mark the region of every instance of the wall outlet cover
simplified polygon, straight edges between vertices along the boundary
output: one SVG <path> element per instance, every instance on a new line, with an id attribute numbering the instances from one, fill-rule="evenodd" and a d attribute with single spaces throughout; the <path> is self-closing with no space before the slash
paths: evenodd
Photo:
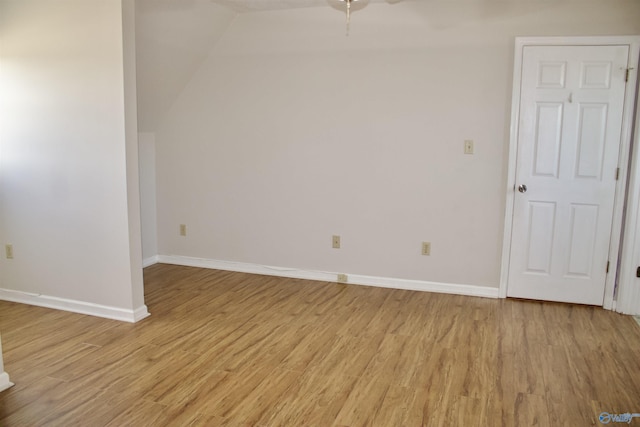
<path id="1" fill-rule="evenodd" d="M 465 140 L 464 143 L 464 153 L 467 154 L 474 154 L 474 141 L 472 140 Z"/>
<path id="2" fill-rule="evenodd" d="M 431 243 L 429 242 L 422 242 L 422 255 L 429 256 L 430 256 L 431 248 Z"/>

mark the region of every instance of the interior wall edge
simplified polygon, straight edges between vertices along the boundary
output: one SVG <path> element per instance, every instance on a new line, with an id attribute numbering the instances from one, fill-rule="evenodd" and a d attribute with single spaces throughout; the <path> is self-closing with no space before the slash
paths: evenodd
<path id="1" fill-rule="evenodd" d="M 14 385 L 10 380 L 9 375 L 4 371 L 4 367 L 2 351 L 2 347 L 1 338 L 0 339 L 0 392 L 5 390 L 9 388 Z"/>
<path id="2" fill-rule="evenodd" d="M 143 259 L 142 266 L 143 264 L 143 268 L 145 268 L 158 263 L 159 256 L 157 255 L 156 255 Z"/>

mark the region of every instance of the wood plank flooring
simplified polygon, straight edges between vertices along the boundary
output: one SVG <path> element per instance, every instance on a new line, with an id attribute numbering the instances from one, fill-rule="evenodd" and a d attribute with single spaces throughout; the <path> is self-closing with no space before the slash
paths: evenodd
<path id="1" fill-rule="evenodd" d="M 597 426 L 599 413 L 640 412 L 640 327 L 632 318 L 593 307 L 526 301 L 488 299 L 296 280 L 157 264 L 145 270 L 146 303 L 152 315 L 136 325 L 0 301 L 0 321 L 5 367 L 16 386 L 0 394 L 0 426 L 489 426 Z M 640 419 L 634 419 L 630 425 L 640 425 Z"/>

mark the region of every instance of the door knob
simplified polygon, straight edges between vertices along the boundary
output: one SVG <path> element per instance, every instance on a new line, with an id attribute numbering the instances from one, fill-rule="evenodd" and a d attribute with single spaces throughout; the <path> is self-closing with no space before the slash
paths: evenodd
<path id="1" fill-rule="evenodd" d="M 521 184 L 520 186 L 519 184 L 518 190 L 519 192 L 524 193 L 527 191 L 527 186 L 525 184 Z"/>

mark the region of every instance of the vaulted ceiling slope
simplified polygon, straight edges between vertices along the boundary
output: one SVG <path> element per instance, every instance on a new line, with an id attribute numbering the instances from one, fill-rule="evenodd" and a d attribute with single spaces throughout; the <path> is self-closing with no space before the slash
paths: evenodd
<path id="1" fill-rule="evenodd" d="M 182 90 L 238 13 L 233 10 L 208 0 L 136 0 L 136 40 L 138 115 L 138 127 L 140 132 L 153 132 Z"/>
<path id="2" fill-rule="evenodd" d="M 237 15 L 241 13 L 314 7 L 341 7 L 340 0 L 135 0 L 136 8 L 136 40 L 138 115 L 138 129 L 142 132 L 154 132 L 159 124 L 178 96 Z M 384 3 L 409 2 L 413 0 L 359 0 L 354 11 L 371 3 Z"/>
<path id="3" fill-rule="evenodd" d="M 218 42 L 237 17 L 236 25 L 245 30 L 242 37 L 227 45 L 225 49 L 256 49 L 264 53 L 285 43 L 277 36 L 259 33 L 247 26 L 260 20 L 273 20 L 282 13 L 299 15 L 306 12 L 300 8 L 318 8 L 318 17 L 335 11 L 320 10 L 345 5 L 338 0 L 136 0 L 136 34 L 138 113 L 138 129 L 143 132 L 154 132 L 187 84 L 212 50 L 221 46 Z M 566 3 L 577 5 L 585 0 L 359 0 L 353 10 L 372 4 L 367 10 L 379 7 L 379 14 L 367 13 L 373 33 L 368 35 L 367 42 L 375 37 L 377 47 L 394 47 L 399 43 L 404 47 L 422 45 L 429 42 L 422 37 L 422 30 L 413 35 L 409 28 L 421 28 L 425 26 L 444 30 L 465 24 L 468 16 L 470 25 L 478 25 L 477 16 L 486 20 L 499 18 L 513 8 L 528 13 Z M 341 47 L 344 40 L 344 18 L 335 13 L 335 28 L 331 29 L 334 38 Z M 288 40 L 299 37 L 300 27 L 291 26 L 292 31 L 280 35 Z M 304 31 L 306 36 L 327 41 L 326 33 Z M 383 27 L 399 36 L 390 41 L 385 40 Z M 348 42 L 351 47 L 358 47 L 364 40 L 352 36 Z M 442 40 L 449 41 L 456 35 L 449 30 Z M 363 30 L 365 21 L 358 16 L 358 24 Z M 380 8 L 397 3 L 383 12 Z M 318 31 L 327 29 L 319 24 Z M 628 0 L 632 4 L 638 0 Z"/>
<path id="4" fill-rule="evenodd" d="M 210 0 L 216 3 L 221 4 L 239 12 L 243 12 L 257 10 L 275 10 L 304 7 L 313 7 L 327 4 L 327 0 Z"/>
<path id="5" fill-rule="evenodd" d="M 216 3 L 226 6 L 238 12 L 273 10 L 278 10 L 309 7 L 320 7 L 325 6 L 343 7 L 340 0 L 210 0 Z M 358 8 L 370 3 L 376 3 L 386 1 L 389 3 L 394 3 L 402 0 L 357 0 L 353 5 L 354 8 Z"/>

